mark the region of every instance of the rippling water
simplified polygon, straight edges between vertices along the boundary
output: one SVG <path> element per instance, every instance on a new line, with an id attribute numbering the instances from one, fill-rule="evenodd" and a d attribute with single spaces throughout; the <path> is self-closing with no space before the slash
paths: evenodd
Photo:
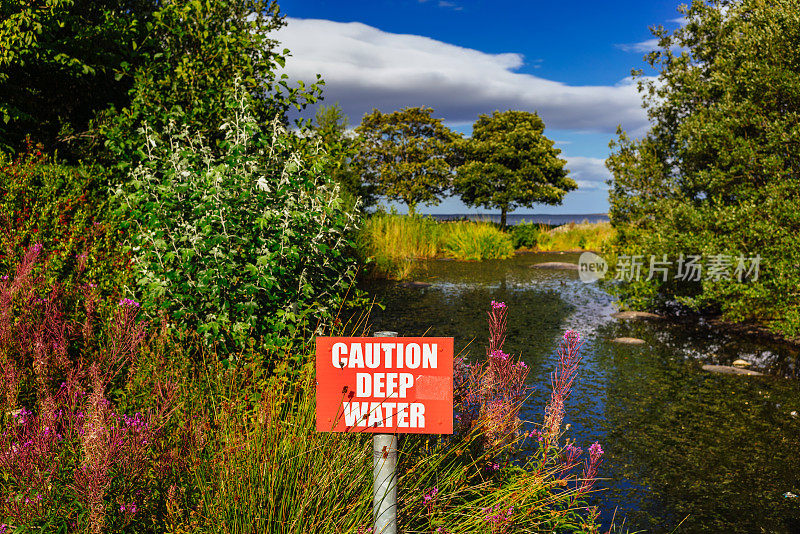
<path id="1" fill-rule="evenodd" d="M 790 414 L 800 410 L 800 390 L 796 377 L 797 348 L 738 335 L 689 319 L 682 322 L 653 321 L 618 321 L 609 316 L 615 311 L 614 300 L 599 286 L 580 282 L 575 271 L 531 269 L 530 264 L 547 261 L 577 262 L 577 254 L 523 254 L 509 260 L 480 262 L 431 261 L 422 263 L 415 279 L 432 285 L 420 289 L 393 282 L 374 282 L 367 288 L 387 309 L 374 311 L 370 319 L 374 330 L 394 330 L 405 336 L 454 336 L 457 351 L 464 350 L 474 358 L 482 357 L 487 334 L 486 313 L 491 300 L 505 301 L 509 307 L 507 351 L 521 356 L 531 369 L 529 379 L 535 391 L 523 413 L 526 420 L 540 421 L 549 389 L 549 375 L 555 367 L 557 341 L 566 329 L 576 329 L 585 339 L 582 368 L 567 406 L 568 435 L 584 448 L 598 440 L 606 452 L 600 476 L 607 477 L 595 498 L 607 525 L 615 513 L 618 526 L 623 518 L 630 531 L 670 532 L 800 532 L 800 498 L 784 497 L 787 492 L 800 495 L 800 419 Z M 703 363 L 729 364 L 737 358 L 745 358 L 770 376 L 754 377 L 711 374 L 700 369 Z M 644 339 L 646 345 L 618 345 L 610 340 L 624 336 Z"/>

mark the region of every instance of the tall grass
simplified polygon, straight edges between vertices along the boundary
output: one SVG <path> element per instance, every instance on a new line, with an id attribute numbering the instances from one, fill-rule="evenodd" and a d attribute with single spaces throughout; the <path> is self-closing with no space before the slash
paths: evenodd
<path id="1" fill-rule="evenodd" d="M 356 532 L 358 528 L 369 524 L 372 510 L 371 477 L 372 447 L 367 435 L 319 433 L 315 429 L 315 403 L 313 374 L 305 373 L 297 382 L 271 380 L 260 403 L 242 417 L 233 406 L 222 403 L 216 409 L 216 419 L 219 423 L 218 448 L 212 460 L 204 462 L 197 472 L 197 483 L 202 492 L 201 501 L 206 519 L 204 529 L 211 532 L 237 534 L 262 533 Z"/>
<path id="2" fill-rule="evenodd" d="M 581 449 L 561 443 L 564 402 L 578 368 L 580 343 L 577 334 L 568 332 L 562 343 L 562 362 L 554 377 L 554 392 L 546 410 L 547 420 L 535 424 L 519 420 L 520 410 L 528 395 L 525 364 L 501 351 L 505 333 L 505 304 L 495 302 L 490 313 L 490 341 L 486 359 L 470 365 L 460 358 L 455 378 L 456 428 L 452 436 L 400 436 L 398 476 L 399 520 L 403 533 L 476 533 L 493 534 L 536 531 L 594 532 L 596 511 L 583 501 L 591 490 L 602 452 L 597 444 L 584 464 L 580 464 Z M 230 402 L 249 387 L 245 374 L 215 370 L 204 378 L 202 388 L 213 394 L 207 417 L 219 428 L 211 454 L 199 460 L 196 485 L 200 492 L 201 531 L 236 534 L 243 533 L 369 532 L 372 517 L 371 438 L 360 433 L 316 433 L 315 426 L 314 378 L 311 366 L 306 366 L 297 381 L 270 377 L 259 402 L 250 405 Z"/>
<path id="3" fill-rule="evenodd" d="M 615 231 L 609 222 L 593 223 L 584 222 L 579 224 L 571 223 L 553 228 L 548 225 L 524 222 L 510 229 L 513 238 L 515 247 L 543 251 L 575 251 L 592 250 L 599 251 L 614 237 Z"/>
<path id="4" fill-rule="evenodd" d="M 508 234 L 500 231 L 493 225 L 489 223 L 479 223 L 463 222 L 443 223 L 441 230 L 444 235 L 442 242 L 442 247 L 446 255 L 455 259 L 477 261 L 485 259 L 504 259 L 513 255 L 514 247 Z"/>
<path id="5" fill-rule="evenodd" d="M 357 235 L 358 252 L 362 259 L 370 262 L 373 274 L 386 276 L 397 279 L 407 278 L 413 270 L 413 261 L 419 259 L 431 259 L 439 253 L 441 233 L 438 223 L 433 219 L 425 217 L 412 217 L 389 214 L 375 214 L 365 220 Z"/>
<path id="6" fill-rule="evenodd" d="M 485 259 L 500 259 L 510 257 L 513 253 L 513 246 L 509 235 L 501 231 L 492 223 L 462 222 L 438 222 L 429 217 L 407 216 L 392 214 L 376 214 L 366 219 L 357 236 L 359 252 L 362 258 L 371 262 L 374 274 L 386 276 L 397 279 L 407 278 L 413 270 L 415 260 L 426 259 L 443 256 L 459 260 L 479 261 Z"/>
<path id="7" fill-rule="evenodd" d="M 91 283 L 69 299 L 31 273 L 42 249 L 32 246 L 15 271 L 0 277 L 0 496 L 0 533 L 198 532 L 232 534 L 258 532 L 286 534 L 368 532 L 372 510 L 370 437 L 356 433 L 317 433 L 315 429 L 315 387 L 312 346 L 304 334 L 292 348 L 293 354 L 267 354 L 252 347 L 224 360 L 205 346 L 200 335 L 164 323 L 149 330 L 139 316 L 137 303 L 127 299 L 112 303 L 108 316 L 101 312 Z M 455 433 L 448 436 L 405 436 L 400 440 L 399 483 L 399 520 L 403 532 L 492 534 L 538 531 L 596 532 L 596 510 L 586 505 L 585 496 L 592 490 L 602 450 L 595 444 L 581 467 L 582 450 L 562 442 L 564 403 L 578 368 L 580 343 L 576 333 L 568 331 L 560 345 L 561 356 L 544 422 L 520 420 L 522 403 L 528 402 L 527 366 L 502 350 L 506 329 L 506 305 L 493 302 L 489 313 L 490 341 L 485 358 L 471 364 L 459 357 L 454 373 Z M 279 357 L 293 364 L 285 372 L 271 373 L 270 363 Z"/>

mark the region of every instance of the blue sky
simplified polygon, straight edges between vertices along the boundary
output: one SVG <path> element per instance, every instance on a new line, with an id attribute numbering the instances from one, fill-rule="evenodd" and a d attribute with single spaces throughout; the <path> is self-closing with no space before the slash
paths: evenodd
<path id="1" fill-rule="evenodd" d="M 355 126 L 372 107 L 388 113 L 406 106 L 427 105 L 452 128 L 468 135 L 478 114 L 513 108 L 539 112 L 547 125 L 545 135 L 557 142 L 580 189 L 567 195 L 562 206 L 537 206 L 519 209 L 516 213 L 598 213 L 607 211 L 607 172 L 602 164 L 618 123 L 634 135 L 641 135 L 648 127 L 641 100 L 629 77 L 632 68 L 644 68 L 643 54 L 654 45 L 648 26 L 662 24 L 671 30 L 679 25 L 678 1 L 626 1 L 511 2 L 503 0 L 376 0 L 368 1 L 286 0 L 279 2 L 289 24 L 275 36 L 292 52 L 285 69 L 292 79 L 312 80 L 317 72 L 326 80 L 325 104 L 339 102 Z M 427 213 L 476 213 L 451 197 L 438 206 L 421 209 Z"/>

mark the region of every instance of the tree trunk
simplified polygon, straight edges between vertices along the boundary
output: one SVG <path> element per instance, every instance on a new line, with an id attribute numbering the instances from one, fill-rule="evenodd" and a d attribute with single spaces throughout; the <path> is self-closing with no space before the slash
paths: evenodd
<path id="1" fill-rule="evenodd" d="M 501 229 L 505 229 L 506 225 L 507 215 L 507 208 L 501 208 L 501 216 L 500 225 Z"/>
<path id="2" fill-rule="evenodd" d="M 407 202 L 408 208 L 408 213 L 409 217 L 414 217 L 416 214 L 416 204 L 411 202 Z"/>

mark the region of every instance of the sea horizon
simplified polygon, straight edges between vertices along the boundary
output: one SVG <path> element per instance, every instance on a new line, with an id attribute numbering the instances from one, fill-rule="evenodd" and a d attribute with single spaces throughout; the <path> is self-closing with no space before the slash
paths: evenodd
<path id="1" fill-rule="evenodd" d="M 591 223 L 606 222 L 610 220 L 607 213 L 571 214 L 535 214 L 537 213 L 521 214 L 515 213 L 507 215 L 507 225 L 511 226 L 519 224 L 523 222 L 529 222 L 552 225 L 560 225 L 572 223 L 579 223 L 586 222 Z M 451 214 L 427 214 L 431 217 L 441 221 L 458 220 L 485 221 L 490 222 L 499 223 L 501 217 L 499 213 L 492 214 L 460 213 L 455 213 Z"/>

